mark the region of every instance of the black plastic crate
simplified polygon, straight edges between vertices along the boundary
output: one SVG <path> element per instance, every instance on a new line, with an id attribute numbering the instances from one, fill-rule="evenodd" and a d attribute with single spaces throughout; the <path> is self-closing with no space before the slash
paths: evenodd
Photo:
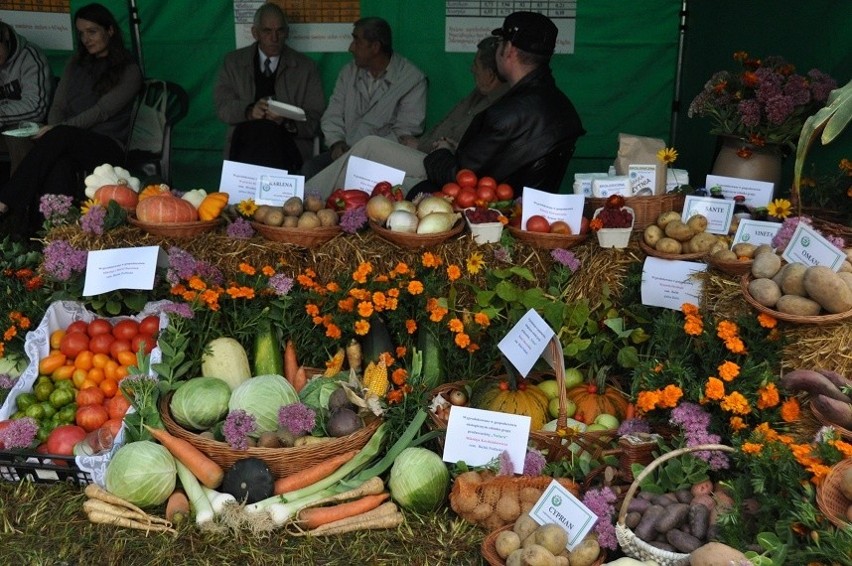
<path id="1" fill-rule="evenodd" d="M 41 484 L 64 482 L 80 486 L 85 486 L 93 481 L 90 474 L 81 470 L 77 465 L 73 456 L 46 455 L 5 451 L 0 451 L 0 480 L 15 482 L 27 479 Z"/>

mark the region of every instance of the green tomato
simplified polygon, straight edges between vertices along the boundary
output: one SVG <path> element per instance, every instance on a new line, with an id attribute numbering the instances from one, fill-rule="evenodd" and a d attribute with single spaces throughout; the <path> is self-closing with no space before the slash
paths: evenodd
<path id="1" fill-rule="evenodd" d="M 36 435 L 36 439 L 41 443 L 45 441 L 55 427 L 51 427 L 49 423 L 43 423 L 39 428 Z"/>
<path id="2" fill-rule="evenodd" d="M 44 408 L 39 404 L 33 404 L 24 411 L 24 416 L 32 418 L 38 421 L 44 417 Z"/>
<path id="3" fill-rule="evenodd" d="M 57 410 L 49 401 L 44 401 L 38 404 L 43 408 L 43 419 L 49 419 L 56 414 Z"/>
<path id="4" fill-rule="evenodd" d="M 63 424 L 72 424 L 75 422 L 77 406 L 76 403 L 70 403 L 59 410 L 56 415 L 59 421 Z"/>
<path id="5" fill-rule="evenodd" d="M 33 393 L 21 393 L 16 399 L 16 406 L 19 411 L 24 411 L 31 406 L 37 403 L 38 401 Z"/>
<path id="6" fill-rule="evenodd" d="M 58 387 L 49 395 L 49 402 L 54 408 L 59 409 L 74 401 L 75 397 L 75 393 L 73 390 L 66 387 Z"/>
<path id="7" fill-rule="evenodd" d="M 48 400 L 50 396 L 54 389 L 52 382 L 48 379 L 46 382 L 36 383 L 33 391 L 36 398 L 39 402 Z"/>
<path id="8" fill-rule="evenodd" d="M 76 392 L 76 389 L 73 383 L 70 379 L 62 379 L 54 382 L 55 389 L 68 389 Z"/>

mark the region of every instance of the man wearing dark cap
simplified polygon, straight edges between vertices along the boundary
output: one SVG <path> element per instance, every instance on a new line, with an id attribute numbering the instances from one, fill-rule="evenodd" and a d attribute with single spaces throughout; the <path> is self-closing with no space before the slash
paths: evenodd
<path id="1" fill-rule="evenodd" d="M 558 192 L 577 139 L 585 133 L 578 115 L 571 101 L 556 86 L 549 64 L 555 48 L 558 29 L 551 20 L 542 14 L 530 12 L 515 12 L 505 18 L 503 26 L 491 32 L 501 41 L 497 55 L 497 67 L 502 77 L 508 82 L 510 89 L 501 99 L 475 117 L 456 147 L 446 144 L 425 156 L 424 165 L 431 186 L 439 188 L 455 178 L 457 171 L 464 168 L 471 169 L 479 176 L 490 175 L 499 182 L 510 184 L 518 197 L 525 186 L 552 192 Z"/>

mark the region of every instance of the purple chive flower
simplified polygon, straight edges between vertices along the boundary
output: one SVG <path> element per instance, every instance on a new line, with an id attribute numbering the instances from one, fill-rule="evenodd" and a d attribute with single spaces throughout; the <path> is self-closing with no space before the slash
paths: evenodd
<path id="1" fill-rule="evenodd" d="M 44 249 L 44 259 L 43 266 L 46 273 L 49 277 L 57 281 L 67 281 L 75 274 L 85 271 L 88 251 L 84 250 L 79 250 L 73 247 L 65 240 L 56 240 L 47 245 Z"/>
<path id="2" fill-rule="evenodd" d="M 582 501 L 599 519 L 594 528 L 598 536 L 598 542 L 600 546 L 613 550 L 617 549 L 618 544 L 613 523 L 613 518 L 615 514 L 615 509 L 614 504 L 617 498 L 614 492 L 608 487 L 594 488 L 587 490 L 583 497 Z"/>
<path id="3" fill-rule="evenodd" d="M 533 449 L 528 449 L 525 458 L 523 472 L 523 476 L 540 476 L 542 473 L 547 462 L 544 456 L 540 451 Z"/>
<path id="4" fill-rule="evenodd" d="M 16 419 L 10 422 L 9 426 L 0 432 L 0 445 L 6 449 L 27 448 L 31 446 L 35 439 L 39 428 L 36 420 L 29 417 L 25 417 L 20 419 Z"/>
<path id="5" fill-rule="evenodd" d="M 181 280 L 187 280 L 194 275 L 199 277 L 211 284 L 216 285 L 222 284 L 224 280 L 221 270 L 209 263 L 195 259 L 189 252 L 177 247 L 171 247 L 168 252 L 169 266 L 166 276 L 167 281 L 172 285 L 178 284 Z"/>
<path id="6" fill-rule="evenodd" d="M 777 249 L 783 249 L 789 242 L 796 228 L 800 222 L 811 225 L 811 218 L 803 217 L 791 217 L 784 220 L 781 227 L 771 241 L 772 246 Z"/>
<path id="7" fill-rule="evenodd" d="M 48 222 L 54 222 L 64 220 L 70 213 L 73 202 L 71 195 L 51 194 L 46 194 L 41 197 L 39 206 L 39 210 Z"/>
<path id="8" fill-rule="evenodd" d="M 238 239 L 249 239 L 254 236 L 255 231 L 249 222 L 239 216 L 235 221 L 229 224 L 226 230 L 227 235 L 231 238 Z"/>
<path id="9" fill-rule="evenodd" d="M 223 433 L 226 441 L 233 450 L 247 450 L 248 446 L 248 436 L 256 431 L 256 418 L 245 411 L 240 409 L 240 410 L 231 411 L 226 418 L 223 428 Z"/>
<path id="10" fill-rule="evenodd" d="M 651 433 L 651 429 L 650 425 L 646 420 L 639 418 L 632 418 L 630 419 L 626 419 L 622 421 L 618 428 L 617 433 L 618 436 L 622 436 L 640 433 Z"/>
<path id="11" fill-rule="evenodd" d="M 278 422 L 280 427 L 288 429 L 294 436 L 302 436 L 312 431 L 316 423 L 316 414 L 314 410 L 300 402 L 283 406 L 279 409 L 278 416 Z"/>
<path id="12" fill-rule="evenodd" d="M 100 205 L 93 205 L 80 220 L 81 227 L 84 232 L 99 235 L 103 235 L 104 226 L 104 222 L 106 215 L 106 209 Z"/>
<path id="13" fill-rule="evenodd" d="M 359 207 L 357 208 L 348 210 L 343 213 L 340 221 L 340 225 L 343 231 L 351 234 L 355 233 L 366 225 L 367 222 L 366 207 Z"/>
<path id="14" fill-rule="evenodd" d="M 699 404 L 685 402 L 672 410 L 670 422 L 682 429 L 688 447 L 704 444 L 718 444 L 721 440 L 721 436 L 709 433 L 708 429 L 710 425 L 711 417 Z M 695 457 L 704 460 L 712 470 L 716 471 L 729 468 L 729 459 L 725 454 L 717 451 L 700 451 L 693 453 Z"/>
<path id="15" fill-rule="evenodd" d="M 573 274 L 580 268 L 581 264 L 579 260 L 574 253 L 566 249 L 558 248 L 551 251 L 551 255 L 554 260 L 561 265 L 568 268 Z"/>
<path id="16" fill-rule="evenodd" d="M 514 475 L 514 465 L 509 454 L 509 452 L 504 450 L 505 451 L 501 452 L 498 458 L 498 463 L 499 467 L 497 473 L 498 476 L 510 476 Z"/>
<path id="17" fill-rule="evenodd" d="M 12 388 L 15 384 L 17 382 L 17 378 L 13 377 L 8 374 L 0 374 L 0 390 L 8 390 Z"/>
<path id="18" fill-rule="evenodd" d="M 170 303 L 163 306 L 162 311 L 168 314 L 173 314 L 186 319 L 190 319 L 194 318 L 194 313 L 191 307 L 185 303 L 170 302 Z"/>
<path id="19" fill-rule="evenodd" d="M 276 274 L 269 279 L 268 286 L 279 297 L 287 295 L 293 287 L 293 279 L 283 274 Z"/>
<path id="20" fill-rule="evenodd" d="M 494 259 L 499 262 L 506 263 L 511 263 L 511 256 L 508 249 L 502 246 L 495 249 L 493 253 L 494 255 Z"/>

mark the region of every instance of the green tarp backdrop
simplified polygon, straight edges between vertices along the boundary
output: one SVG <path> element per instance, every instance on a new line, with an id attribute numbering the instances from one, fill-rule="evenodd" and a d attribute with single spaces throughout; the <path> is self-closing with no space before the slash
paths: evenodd
<path id="1" fill-rule="evenodd" d="M 618 132 L 662 138 L 681 153 L 675 166 L 689 170 L 693 185 L 701 185 L 712 161 L 714 144 L 707 121 L 685 117 L 689 102 L 715 70 L 734 68 L 731 53 L 741 49 L 760 55 L 780 54 L 795 64 L 801 74 L 814 66 L 834 76 L 843 85 L 852 75 L 852 33 L 852 4 L 847 0 L 815 0 L 805 3 L 782 0 L 695 0 L 688 2 L 683 62 L 679 65 L 682 2 L 678 0 L 578 0 L 575 53 L 555 56 L 551 64 L 559 85 L 573 101 L 589 133 L 580 140 L 562 189 L 569 192 L 574 172 L 605 171 L 616 155 Z M 176 189 L 216 188 L 220 177 L 225 126 L 214 116 L 212 90 L 223 55 L 235 47 L 233 2 L 222 0 L 137 0 L 146 76 L 178 82 L 190 95 L 190 113 L 173 131 L 173 184 Z M 429 77 L 428 128 L 473 87 L 469 70 L 472 54 L 444 52 L 444 0 L 361 0 L 361 15 L 380 15 L 392 25 L 395 50 L 414 61 Z M 339 70 L 352 57 L 347 53 L 310 53 L 320 66 L 327 97 Z M 129 44 L 130 31 L 127 0 L 101 0 L 119 18 Z M 69 52 L 48 52 L 55 74 L 59 75 Z M 849 153 L 849 131 L 829 149 Z M 72 12 L 89 2 L 71 0 Z M 681 79 L 680 96 L 675 84 Z"/>

